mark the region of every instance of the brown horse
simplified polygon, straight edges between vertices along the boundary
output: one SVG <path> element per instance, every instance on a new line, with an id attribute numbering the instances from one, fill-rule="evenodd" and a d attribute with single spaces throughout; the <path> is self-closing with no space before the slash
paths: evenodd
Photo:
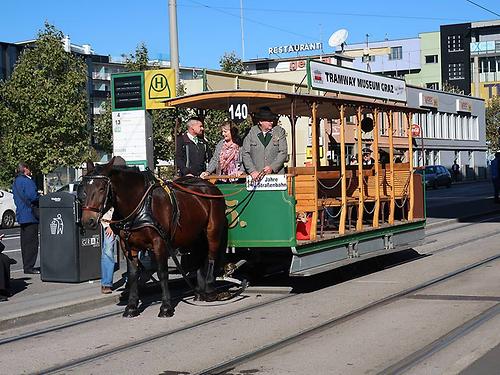
<path id="1" fill-rule="evenodd" d="M 149 172 L 141 172 L 135 168 L 114 166 L 115 157 L 107 165 L 95 166 L 91 163 L 87 163 L 87 174 L 83 178 L 78 193 L 82 206 L 82 225 L 86 228 L 97 228 L 103 215 L 112 206 L 114 211 L 111 227 L 120 238 L 128 263 L 129 299 L 123 317 L 133 317 L 139 315 L 138 304 L 138 250 L 152 251 L 157 264 L 157 271 L 162 291 L 162 303 L 158 317 L 172 317 L 174 312 L 168 287 L 168 257 L 176 249 L 190 251 L 190 255 L 197 260 L 197 293 L 201 299 L 210 300 L 214 293 L 214 271 L 218 257 L 226 249 L 228 224 L 225 212 L 225 202 L 219 189 L 211 183 L 195 177 L 186 177 L 176 180 L 176 184 L 183 185 L 184 190 L 177 190 L 171 185 L 162 184 Z"/>

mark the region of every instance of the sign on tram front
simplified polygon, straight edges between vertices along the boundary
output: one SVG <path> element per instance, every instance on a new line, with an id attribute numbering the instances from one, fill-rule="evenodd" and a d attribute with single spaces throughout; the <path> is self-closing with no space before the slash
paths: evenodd
<path id="1" fill-rule="evenodd" d="M 396 79 L 334 65 L 318 61 L 308 60 L 308 66 L 307 70 L 308 80 L 308 86 L 313 89 L 345 93 L 391 100 L 407 102 L 405 80 Z"/>

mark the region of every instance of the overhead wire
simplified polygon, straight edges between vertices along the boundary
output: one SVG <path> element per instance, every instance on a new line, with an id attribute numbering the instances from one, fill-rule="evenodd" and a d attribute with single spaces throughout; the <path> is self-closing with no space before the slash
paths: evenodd
<path id="1" fill-rule="evenodd" d="M 263 26 L 281 31 L 290 34 L 310 39 L 314 39 L 314 37 L 307 35 L 295 32 L 282 28 L 253 19 L 247 17 L 243 17 L 244 20 L 253 23 Z M 201 7 L 209 9 L 240 19 L 242 15 L 238 14 L 234 14 L 230 12 L 224 11 L 225 7 L 216 7 L 201 3 L 195 0 L 187 0 L 198 5 Z M 240 9 L 238 8 L 231 8 L 234 9 Z"/>
<path id="2" fill-rule="evenodd" d="M 430 17 L 414 16 L 400 15 L 378 14 L 351 13 L 322 11 L 300 10 L 283 9 L 261 8 L 252 8 L 244 7 L 245 11 L 286 13 L 303 14 L 330 15 L 340 16 L 359 17 L 384 18 L 409 19 L 426 20 L 458 21 L 461 22 L 467 21 L 469 19 L 441 17 Z M 201 7 L 205 7 L 220 10 L 224 9 L 233 10 L 240 10 L 240 8 L 234 7 L 225 7 L 217 6 L 219 7 L 210 6 L 191 0 L 187 0 L 196 3 Z M 189 7 L 189 5 L 177 5 Z"/>
<path id="3" fill-rule="evenodd" d="M 498 17 L 500 17 L 500 14 L 497 13 L 489 9 L 488 9 L 485 7 L 470 0 L 465 0 L 468 2 L 488 12 L 493 14 Z"/>

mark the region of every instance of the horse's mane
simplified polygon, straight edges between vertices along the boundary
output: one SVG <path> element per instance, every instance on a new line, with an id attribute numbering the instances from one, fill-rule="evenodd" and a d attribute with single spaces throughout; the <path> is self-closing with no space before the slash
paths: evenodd
<path id="1" fill-rule="evenodd" d="M 137 173 L 141 173 L 140 169 L 139 168 L 135 166 L 118 165 L 114 165 L 111 167 L 111 171 L 119 171 Z M 95 166 L 96 175 L 97 174 L 102 173 L 102 170 L 107 166 L 105 165 L 99 165 L 99 164 Z"/>

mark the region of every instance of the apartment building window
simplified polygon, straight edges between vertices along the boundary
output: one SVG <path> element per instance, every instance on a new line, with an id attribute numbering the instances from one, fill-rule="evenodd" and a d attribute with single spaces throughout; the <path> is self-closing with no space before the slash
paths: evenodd
<path id="1" fill-rule="evenodd" d="M 450 114 L 448 120 L 450 121 L 448 122 L 449 128 L 449 138 L 452 139 L 456 139 L 455 123 L 456 119 L 456 115 L 454 114 Z"/>
<path id="2" fill-rule="evenodd" d="M 447 39 L 448 45 L 448 52 L 464 51 L 463 50 L 463 43 L 462 36 L 460 35 L 448 35 Z"/>
<path id="3" fill-rule="evenodd" d="M 434 113 L 430 112 L 427 115 L 426 127 L 427 129 L 427 137 L 429 138 L 433 138 L 435 137 L 434 126 Z"/>
<path id="4" fill-rule="evenodd" d="M 427 64 L 438 63 L 438 55 L 429 55 L 425 56 L 425 63 Z"/>
<path id="5" fill-rule="evenodd" d="M 494 57 L 480 58 L 479 65 L 479 73 L 491 73 L 495 72 L 500 71 L 500 59 L 497 55 L 497 57 Z"/>
<path id="6" fill-rule="evenodd" d="M 463 79 L 464 77 L 464 63 L 451 63 L 449 64 L 448 65 L 448 72 L 449 78 L 450 80 L 459 79 Z"/>
<path id="7" fill-rule="evenodd" d="M 426 83 L 426 87 L 431 89 L 438 90 L 439 90 L 439 83 L 437 82 L 429 82 L 431 83 Z"/>
<path id="8" fill-rule="evenodd" d="M 457 115 L 455 118 L 455 139 L 462 139 L 462 129 L 461 120 L 461 116 Z"/>
<path id="9" fill-rule="evenodd" d="M 435 138 L 442 138 L 442 133 L 441 118 L 441 114 L 438 112 L 439 113 L 435 113 L 434 120 L 435 134 Z"/>
<path id="10" fill-rule="evenodd" d="M 375 56 L 373 55 L 366 55 L 362 56 L 362 62 L 365 63 L 374 62 L 375 60 Z"/>
<path id="11" fill-rule="evenodd" d="M 269 72 L 269 63 L 265 62 L 266 63 L 256 63 L 256 68 L 257 72 Z"/>
<path id="12" fill-rule="evenodd" d="M 468 140 L 469 138 L 469 130 L 468 126 L 469 124 L 468 119 L 470 118 L 463 116 L 462 119 L 462 137 L 464 140 Z"/>
<path id="13" fill-rule="evenodd" d="M 449 139 L 449 135 L 448 118 L 449 117 L 447 113 L 442 113 L 441 116 L 441 120 L 442 138 L 445 139 Z"/>
<path id="14" fill-rule="evenodd" d="M 399 47 L 391 47 L 389 56 L 389 60 L 401 60 L 402 58 L 402 46 L 397 46 Z"/>

